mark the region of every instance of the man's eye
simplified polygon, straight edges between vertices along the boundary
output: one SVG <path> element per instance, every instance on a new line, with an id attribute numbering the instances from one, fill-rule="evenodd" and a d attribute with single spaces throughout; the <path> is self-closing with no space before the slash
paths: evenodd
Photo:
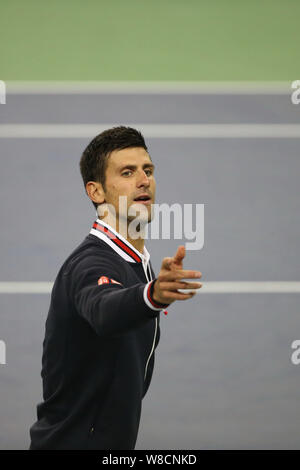
<path id="1" fill-rule="evenodd" d="M 148 175 L 146 176 L 151 176 L 152 174 L 152 170 L 150 169 L 146 170 L 145 169 L 145 173 Z"/>
<path id="2" fill-rule="evenodd" d="M 123 176 L 127 176 L 132 173 L 129 169 L 128 171 L 123 172 L 122 175 Z"/>

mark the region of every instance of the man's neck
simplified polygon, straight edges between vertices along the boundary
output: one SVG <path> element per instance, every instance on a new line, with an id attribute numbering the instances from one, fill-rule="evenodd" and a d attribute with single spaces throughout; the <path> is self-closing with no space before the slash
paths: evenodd
<path id="1" fill-rule="evenodd" d="M 143 254 L 144 248 L 144 238 L 132 239 L 128 236 L 126 237 L 127 241 L 133 245 L 141 254 Z"/>
<path id="2" fill-rule="evenodd" d="M 120 233 L 132 246 L 142 254 L 143 254 L 144 248 L 144 238 L 138 237 L 140 238 L 133 239 L 129 236 L 128 231 L 128 227 L 129 223 L 127 220 L 127 229 L 125 234 L 124 231 L 124 226 L 125 222 L 119 224 L 119 222 L 118 218 L 111 218 L 109 214 L 106 216 L 101 218 L 101 220 L 99 216 L 99 220 L 109 225 L 116 230 L 116 232 Z"/>

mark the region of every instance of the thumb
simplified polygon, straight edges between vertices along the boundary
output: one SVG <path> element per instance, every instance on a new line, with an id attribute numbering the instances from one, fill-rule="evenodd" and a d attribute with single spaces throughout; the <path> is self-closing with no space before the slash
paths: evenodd
<path id="1" fill-rule="evenodd" d="M 180 245 L 182 246 L 179 246 L 175 255 L 173 258 L 173 262 L 176 264 L 182 264 L 182 260 L 184 259 L 185 255 L 185 249 L 184 245 Z"/>

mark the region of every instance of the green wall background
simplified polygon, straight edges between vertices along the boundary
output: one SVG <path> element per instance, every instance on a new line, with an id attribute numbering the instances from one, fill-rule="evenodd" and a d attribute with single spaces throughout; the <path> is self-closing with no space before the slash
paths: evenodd
<path id="1" fill-rule="evenodd" d="M 292 80 L 300 78 L 299 52 L 300 4 L 299 0 L 185 0 L 126 0 L 97 1 L 93 0 L 54 0 L 50 2 L 34 0 L 0 0 L 1 21 L 0 26 L 0 79 L 5 80 L 189 80 L 275 80 Z"/>

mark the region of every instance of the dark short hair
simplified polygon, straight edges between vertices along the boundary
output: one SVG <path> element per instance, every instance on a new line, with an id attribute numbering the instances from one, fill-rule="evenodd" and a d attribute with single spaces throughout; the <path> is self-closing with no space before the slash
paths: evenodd
<path id="1" fill-rule="evenodd" d="M 105 130 L 94 138 L 88 145 L 81 156 L 80 163 L 80 170 L 83 180 L 85 188 L 88 181 L 93 181 L 100 182 L 105 190 L 106 171 L 109 157 L 114 150 L 120 150 L 132 147 L 141 147 L 148 151 L 144 138 L 140 132 L 133 128 L 122 126 L 118 126 Z M 96 209 L 98 204 L 92 201 L 93 204 Z"/>

